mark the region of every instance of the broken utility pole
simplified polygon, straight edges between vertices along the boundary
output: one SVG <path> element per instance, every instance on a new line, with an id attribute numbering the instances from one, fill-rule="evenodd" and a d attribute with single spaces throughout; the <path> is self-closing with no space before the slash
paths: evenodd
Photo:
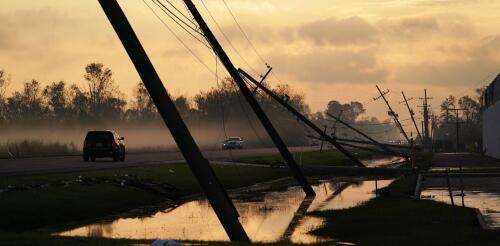
<path id="1" fill-rule="evenodd" d="M 389 154 L 397 156 L 401 155 L 400 154 L 395 152 L 384 145 L 383 145 L 374 139 L 347 123 L 336 117 L 332 115 L 327 112 L 326 114 L 330 117 L 334 119 L 338 122 L 342 124 L 352 130 L 369 140 L 375 145 L 377 146 Z"/>
<path id="2" fill-rule="evenodd" d="M 407 99 L 403 91 L 402 90 L 402 94 L 404 101 L 403 101 L 406 105 L 408 110 L 411 117 L 411 119 L 414 125 L 417 132 L 419 138 L 422 144 L 423 144 L 423 139 L 414 117 L 415 113 L 414 113 L 413 109 L 410 108 L 408 101 L 413 99 L 411 98 Z"/>
<path id="3" fill-rule="evenodd" d="M 385 96 L 388 92 L 389 91 L 383 92 L 382 92 L 378 86 L 377 84 L 376 87 L 380 94 L 380 96 L 376 98 L 373 99 L 375 100 L 379 100 L 377 99 L 382 98 L 386 104 L 389 110 L 388 112 L 389 116 L 392 116 L 396 124 L 407 141 L 410 143 L 410 140 L 405 131 L 403 127 L 398 118 L 398 114 L 393 111 L 389 103 L 385 97 Z"/>
<path id="4" fill-rule="evenodd" d="M 280 152 L 285 162 L 290 168 L 294 176 L 302 187 L 307 196 L 315 196 L 315 193 L 302 171 L 298 166 L 284 142 L 259 104 L 245 83 L 229 58 L 206 23 L 194 4 L 191 0 L 183 0 L 195 20 L 198 24 L 206 39 L 229 73 L 243 95 L 252 108 L 269 135 Z"/>
<path id="5" fill-rule="evenodd" d="M 235 208 L 223 187 L 215 175 L 207 159 L 204 158 L 202 154 L 181 117 L 175 105 L 169 96 L 150 60 L 122 10 L 116 0 L 98 0 L 101 6 L 127 52 L 160 114 L 194 175 L 206 195 L 211 205 L 229 237 L 233 241 L 250 241 L 238 219 L 238 214 Z"/>
<path id="6" fill-rule="evenodd" d="M 267 94 L 291 112 L 298 119 L 304 123 L 316 132 L 316 133 L 336 147 L 336 148 L 350 159 L 359 167 L 365 167 L 365 165 L 356 157 L 343 147 L 336 141 L 336 137 L 330 136 L 324 133 L 325 132 L 313 123 L 306 117 L 299 112 L 280 97 L 267 88 L 262 84 L 261 84 L 252 77 L 241 68 L 237 70 L 245 77 L 261 89 Z"/>

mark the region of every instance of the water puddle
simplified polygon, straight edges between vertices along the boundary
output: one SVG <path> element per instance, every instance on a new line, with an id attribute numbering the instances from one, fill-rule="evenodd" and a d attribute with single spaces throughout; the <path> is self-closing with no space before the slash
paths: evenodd
<path id="1" fill-rule="evenodd" d="M 500 229 L 500 194 L 496 193 L 487 192 L 479 191 L 470 191 L 464 190 L 464 203 L 466 207 L 470 207 L 479 209 L 484 219 L 486 226 L 491 229 Z M 433 188 L 422 191 L 421 196 L 424 199 L 431 199 L 437 201 L 446 203 L 451 205 L 451 201 L 448 189 L 436 188 Z M 462 203 L 461 191 L 453 191 L 454 204 L 461 207 Z"/>
<path id="2" fill-rule="evenodd" d="M 240 220 L 245 230 L 253 242 L 272 242 L 280 240 L 289 240 L 295 243 L 312 243 L 324 240 L 308 234 L 309 231 L 322 225 L 322 219 L 306 216 L 305 212 L 347 208 L 355 206 L 374 197 L 375 181 L 345 181 L 338 180 L 323 181 L 313 187 L 318 195 L 313 199 L 304 199 L 304 194 L 300 187 L 291 187 L 282 191 L 239 193 L 230 195 L 240 215 Z M 187 202 L 175 208 L 158 212 L 150 217 L 140 218 L 123 218 L 108 222 L 96 223 L 60 233 L 65 236 L 81 236 L 140 239 L 167 239 L 217 241 L 229 241 L 226 234 L 206 199 L 192 201 Z M 377 184 L 378 188 L 382 188 L 390 184 L 391 180 L 378 180 Z"/>
<path id="3" fill-rule="evenodd" d="M 362 162 L 368 167 L 374 167 L 389 166 L 397 164 L 402 162 L 406 160 L 405 159 L 401 157 L 384 157 L 382 158 L 377 158 L 369 160 L 363 160 Z"/>

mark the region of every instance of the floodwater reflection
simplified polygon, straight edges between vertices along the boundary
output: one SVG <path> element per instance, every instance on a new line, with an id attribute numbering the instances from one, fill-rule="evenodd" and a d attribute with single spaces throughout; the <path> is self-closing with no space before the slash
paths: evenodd
<path id="1" fill-rule="evenodd" d="M 240 193 L 230 195 L 240 215 L 240 221 L 252 241 L 257 242 L 271 242 L 281 240 L 287 240 L 297 243 L 311 243 L 323 240 L 306 233 L 322 225 L 323 221 L 318 218 L 307 216 L 305 212 L 347 208 L 355 206 L 374 197 L 375 181 L 349 181 L 332 180 L 321 182 L 313 187 L 317 195 L 314 199 L 304 199 L 304 193 L 300 187 L 291 187 L 283 191 Z M 228 241 L 229 239 L 207 200 L 201 199 L 182 204 L 176 208 L 158 212 L 150 217 L 142 218 L 128 218 L 118 219 L 112 222 L 100 223 L 85 226 L 61 233 L 60 235 L 71 236 L 93 236 L 114 238 L 155 239 L 197 240 L 210 241 Z M 392 180 L 378 180 L 378 189 L 387 186 Z"/>

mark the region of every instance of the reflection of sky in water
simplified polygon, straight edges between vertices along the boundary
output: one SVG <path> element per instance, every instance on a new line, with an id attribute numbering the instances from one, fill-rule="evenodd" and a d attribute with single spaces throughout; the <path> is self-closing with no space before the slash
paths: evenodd
<path id="1" fill-rule="evenodd" d="M 488 227 L 497 229 L 500 228 L 500 194 L 496 193 L 483 192 L 477 191 L 470 191 L 464 190 L 464 202 L 465 206 L 473 208 L 478 208 L 481 212 L 485 221 L 485 222 Z M 435 188 L 422 191 L 421 196 L 426 199 L 430 199 L 441 202 L 444 202 L 451 205 L 451 200 L 449 196 L 449 191 L 446 189 L 439 189 Z M 454 197 L 454 202 L 456 206 L 462 206 L 461 196 L 456 196 L 460 194 L 460 191 L 456 190 L 453 191 Z"/>
<path id="2" fill-rule="evenodd" d="M 306 233 L 319 226 L 323 223 L 322 219 L 303 216 L 305 210 L 310 211 L 346 208 L 355 206 L 374 197 L 375 181 L 362 181 L 356 184 L 349 184 L 342 182 L 325 182 L 313 187 L 317 194 L 312 202 L 303 202 L 304 196 L 301 187 L 292 187 L 285 191 L 261 193 L 243 193 L 232 196 L 240 216 L 241 223 L 252 241 L 274 241 L 285 238 L 295 242 L 314 242 L 320 240 Z M 229 240 L 216 216 L 206 199 L 202 199 L 185 203 L 174 209 L 159 212 L 148 218 L 120 219 L 111 222 L 94 224 L 61 233 L 61 235 L 76 236 L 98 236 L 114 238 L 163 239 L 208 240 Z M 388 180 L 377 181 L 379 189 L 386 186 L 391 182 Z"/>

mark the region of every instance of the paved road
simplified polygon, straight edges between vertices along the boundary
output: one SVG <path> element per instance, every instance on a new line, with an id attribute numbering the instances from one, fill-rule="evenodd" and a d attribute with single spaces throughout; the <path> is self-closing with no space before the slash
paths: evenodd
<path id="1" fill-rule="evenodd" d="M 43 158 L 9 159 L 0 159 L 0 176 L 8 176 L 32 174 L 59 173 L 86 170 L 94 170 L 145 165 L 149 165 L 183 160 L 183 155 L 179 152 L 159 152 L 157 153 L 131 153 L 127 154 L 125 162 L 114 162 L 109 159 L 99 159 L 95 162 L 84 162 L 81 156 L 49 157 Z M 260 149 L 251 149 L 235 150 L 231 151 L 233 158 L 237 158 L 279 153 L 276 148 L 262 148 Z M 230 151 L 214 150 L 202 152 L 206 158 L 213 161 L 224 161 L 231 160 Z M 317 147 L 295 147 L 290 149 L 292 151 L 311 151 L 317 149 Z"/>

